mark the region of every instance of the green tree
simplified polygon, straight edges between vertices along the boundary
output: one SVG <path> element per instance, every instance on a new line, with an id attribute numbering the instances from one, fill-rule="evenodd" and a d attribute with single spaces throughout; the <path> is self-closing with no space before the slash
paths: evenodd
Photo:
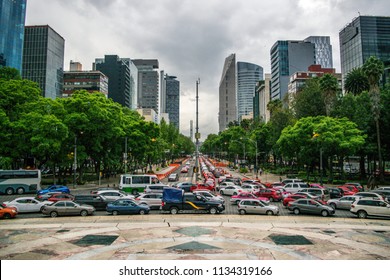
<path id="1" fill-rule="evenodd" d="M 345 79 L 344 88 L 347 93 L 352 93 L 353 95 L 357 95 L 362 93 L 364 91 L 368 91 L 369 89 L 369 84 L 368 79 L 363 70 L 362 67 L 354 68 L 354 69 L 348 73 Z"/>
<path id="2" fill-rule="evenodd" d="M 15 68 L 9 67 L 1 67 L 0 65 L 0 81 L 18 80 L 22 79 L 21 78 L 19 71 Z"/>
<path id="3" fill-rule="evenodd" d="M 380 126 L 379 122 L 380 114 L 380 98 L 379 81 L 383 74 L 384 70 L 384 65 L 382 61 L 375 57 L 371 56 L 363 65 L 363 71 L 367 77 L 370 87 L 369 91 L 371 99 L 372 106 L 372 110 L 376 126 L 377 141 L 378 151 L 378 161 L 380 173 L 380 180 L 384 182 L 384 171 L 382 157 L 380 135 Z"/>
<path id="4" fill-rule="evenodd" d="M 334 103 L 336 99 L 336 95 L 338 88 L 338 83 L 337 78 L 336 78 L 332 75 L 327 73 L 320 78 L 320 88 L 322 91 L 323 96 L 325 104 L 326 114 L 328 116 L 330 116 L 330 113 L 334 105 Z"/>

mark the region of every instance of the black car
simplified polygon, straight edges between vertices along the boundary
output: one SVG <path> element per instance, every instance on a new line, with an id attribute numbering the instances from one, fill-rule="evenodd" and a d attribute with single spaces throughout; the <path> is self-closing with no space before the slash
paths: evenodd
<path id="1" fill-rule="evenodd" d="M 330 195 L 330 197 L 331 199 L 338 198 L 342 197 L 343 195 L 340 189 L 336 188 L 328 188 Z"/>
<path id="2" fill-rule="evenodd" d="M 74 202 L 80 203 L 81 204 L 85 204 L 93 206 L 96 210 L 106 210 L 106 209 L 108 202 L 104 197 L 99 195 L 93 194 L 89 194 L 85 195 L 75 195 Z"/>

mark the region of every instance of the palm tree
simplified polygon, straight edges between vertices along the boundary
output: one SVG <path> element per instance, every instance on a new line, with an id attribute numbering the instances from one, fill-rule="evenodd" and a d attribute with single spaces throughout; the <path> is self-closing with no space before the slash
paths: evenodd
<path id="1" fill-rule="evenodd" d="M 380 176 L 380 181 L 384 180 L 383 168 L 382 159 L 381 149 L 380 134 L 379 120 L 380 114 L 380 98 L 379 81 L 383 74 L 384 70 L 384 65 L 382 61 L 372 55 L 364 64 L 362 68 L 364 72 L 368 79 L 369 85 L 369 89 L 370 97 L 372 105 L 372 110 L 374 118 L 376 124 L 377 138 L 378 152 L 378 156 Z"/>
<path id="2" fill-rule="evenodd" d="M 354 95 L 358 95 L 364 91 L 368 91 L 370 86 L 368 80 L 367 76 L 366 76 L 361 67 L 357 67 L 359 68 L 355 68 L 347 74 L 345 81 L 344 88 L 346 92 L 351 93 Z"/>
<path id="3" fill-rule="evenodd" d="M 321 89 L 323 93 L 326 111 L 326 115 L 329 116 L 335 100 L 336 98 L 336 93 L 339 87 L 337 79 L 333 75 L 326 73 L 328 74 L 326 74 L 320 78 L 320 89 Z"/>

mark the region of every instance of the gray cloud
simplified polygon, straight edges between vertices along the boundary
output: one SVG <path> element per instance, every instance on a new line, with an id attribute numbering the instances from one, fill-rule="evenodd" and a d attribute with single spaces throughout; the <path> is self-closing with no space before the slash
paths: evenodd
<path id="1" fill-rule="evenodd" d="M 189 136 L 189 121 L 195 119 L 195 82 L 199 76 L 201 80 L 199 91 L 200 101 L 199 126 L 203 139 L 210 133 L 217 133 L 218 125 L 218 88 L 225 57 L 235 52 L 238 60 L 260 64 L 266 72 L 270 71 L 269 51 L 272 46 L 277 40 L 302 39 L 312 35 L 330 35 L 333 48 L 334 67 L 340 72 L 338 34 L 339 30 L 360 13 L 364 15 L 383 15 L 388 9 L 388 0 L 369 1 L 365 0 L 302 0 L 294 1 L 277 0 L 269 1 L 247 0 L 120 0 L 50 0 L 27 1 L 27 25 L 48 24 L 66 39 L 65 64 L 66 70 L 70 59 L 80 61 L 87 71 L 96 57 L 102 57 L 106 54 L 117 54 L 122 57 L 139 58 L 155 58 L 159 59 L 161 69 L 172 75 L 176 75 L 181 82 L 181 132 Z"/>

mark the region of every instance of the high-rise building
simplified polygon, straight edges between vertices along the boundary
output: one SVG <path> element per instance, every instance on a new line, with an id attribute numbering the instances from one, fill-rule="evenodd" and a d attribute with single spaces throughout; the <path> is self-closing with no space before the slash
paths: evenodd
<path id="1" fill-rule="evenodd" d="M 22 66 L 23 47 L 25 23 L 26 5 L 26 0 L 2 0 L 0 3 L 0 65 L 12 67 L 18 69 L 21 74 Z"/>
<path id="2" fill-rule="evenodd" d="M 83 71 L 81 63 L 70 61 L 70 71 L 64 71 L 64 80 L 63 93 L 62 97 L 68 97 L 72 95 L 75 91 L 80 90 L 85 90 L 91 93 L 94 92 L 100 92 L 108 98 L 108 77 L 99 71 Z"/>
<path id="3" fill-rule="evenodd" d="M 226 58 L 225 61 L 219 86 L 219 113 L 218 117 L 219 125 L 219 131 L 223 131 L 227 128 L 229 123 L 233 121 L 237 121 L 237 110 L 236 87 L 236 58 L 235 54 L 232 54 Z"/>
<path id="4" fill-rule="evenodd" d="M 355 68 L 363 66 L 363 65 L 370 56 L 375 56 L 386 64 L 390 64 L 390 17 L 376 16 L 360 16 L 355 18 L 339 32 L 340 47 L 341 71 L 344 79 L 349 72 Z"/>
<path id="5" fill-rule="evenodd" d="M 310 65 L 315 64 L 315 44 L 310 42 L 298 41 L 278 41 L 271 47 L 271 76 L 272 74 L 271 83 L 271 99 L 273 100 L 278 99 L 283 100 L 288 90 L 288 84 L 290 76 L 297 71 L 305 71 Z"/>
<path id="6" fill-rule="evenodd" d="M 158 115 L 159 113 L 159 72 L 155 69 L 159 69 L 159 63 L 157 59 L 137 59 L 133 61 L 138 70 L 138 108 L 149 108 L 154 110 Z"/>
<path id="7" fill-rule="evenodd" d="M 137 69 L 129 58 L 120 58 L 116 55 L 105 55 L 104 59 L 100 58 L 95 59 L 93 69 L 101 72 L 108 77 L 108 97 L 113 99 L 116 102 L 121 104 L 125 107 L 132 109 L 136 109 L 137 87 L 138 71 Z"/>
<path id="8" fill-rule="evenodd" d="M 255 91 L 256 84 L 259 80 L 263 80 L 263 68 L 258 65 L 246 62 L 237 62 L 237 106 L 238 120 L 240 121 L 246 116 L 253 114 L 253 98 Z"/>
<path id="9" fill-rule="evenodd" d="M 254 119 L 261 120 L 267 123 L 270 119 L 270 112 L 267 108 L 267 106 L 270 101 L 271 74 L 265 74 L 265 79 L 263 80 L 258 81 L 256 84 L 255 94 L 253 99 L 254 105 L 253 104 L 254 110 L 253 109 Z"/>
<path id="10" fill-rule="evenodd" d="M 314 43 L 315 47 L 315 64 L 319 65 L 323 68 L 333 68 L 332 46 L 330 42 L 330 37 L 328 36 L 311 36 L 303 40 L 306 42 Z"/>
<path id="11" fill-rule="evenodd" d="M 180 129 L 180 83 L 177 79 L 177 77 L 173 76 L 165 75 L 164 79 L 165 97 L 166 102 L 165 103 L 165 113 L 169 113 L 169 122 L 174 125 L 177 129 Z"/>
<path id="12" fill-rule="evenodd" d="M 54 99 L 62 96 L 63 88 L 63 78 L 64 50 L 65 42 L 64 38 L 60 35 L 48 25 L 44 25 L 40 26 L 27 26 L 25 27 L 22 69 L 22 78 L 34 81 L 38 83 L 42 91 L 42 96 Z"/>

